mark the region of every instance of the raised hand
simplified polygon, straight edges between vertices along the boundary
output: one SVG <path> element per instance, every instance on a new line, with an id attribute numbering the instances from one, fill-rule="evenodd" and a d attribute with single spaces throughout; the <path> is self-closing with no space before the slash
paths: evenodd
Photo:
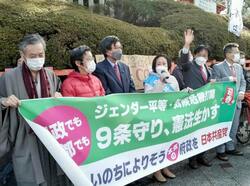
<path id="1" fill-rule="evenodd" d="M 186 29 L 188 30 L 184 31 L 184 39 L 185 45 L 184 46 L 185 48 L 189 48 L 194 39 L 194 37 L 193 30 L 191 29 Z"/>

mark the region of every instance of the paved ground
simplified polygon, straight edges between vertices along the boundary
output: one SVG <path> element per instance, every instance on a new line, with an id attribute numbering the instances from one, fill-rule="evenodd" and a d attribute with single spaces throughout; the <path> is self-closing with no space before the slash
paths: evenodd
<path id="1" fill-rule="evenodd" d="M 250 186 L 250 143 L 246 145 L 239 145 L 239 148 L 244 152 L 244 156 L 240 157 L 234 156 L 229 156 L 229 162 L 223 162 L 219 160 L 215 157 L 214 149 L 210 151 L 208 157 L 212 160 L 213 166 L 208 168 L 203 166 L 196 170 L 190 169 L 187 164 L 188 161 L 186 160 L 170 167 L 171 170 L 176 174 L 177 178 L 172 180 L 169 179 L 167 183 L 163 184 L 159 184 L 149 177 L 144 178 L 130 185 L 137 186 L 159 186 L 157 185 L 168 186 Z"/>
<path id="2" fill-rule="evenodd" d="M 240 145 L 239 148 L 244 152 L 244 156 L 240 157 L 234 156 L 229 156 L 230 160 L 227 162 L 223 162 L 215 158 L 215 154 L 214 150 L 211 150 L 208 155 L 209 159 L 211 159 L 213 166 L 208 168 L 203 166 L 196 170 L 191 170 L 187 164 L 188 161 L 186 160 L 170 167 L 171 170 L 176 174 L 177 178 L 172 180 L 170 178 L 166 184 L 160 184 L 156 182 L 149 176 L 135 182 L 129 185 L 130 186 L 190 186 L 250 186 L 250 143 L 246 145 Z M 10 178 L 8 183 L 3 186 L 15 186 L 15 182 Z M 0 186 L 4 185 L 0 183 Z"/>

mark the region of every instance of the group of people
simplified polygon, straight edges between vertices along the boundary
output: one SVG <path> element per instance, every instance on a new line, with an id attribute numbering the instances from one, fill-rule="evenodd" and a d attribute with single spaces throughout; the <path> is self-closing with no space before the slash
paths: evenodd
<path id="1" fill-rule="evenodd" d="M 201 87 L 208 83 L 228 81 L 236 82 L 236 90 L 238 93 L 237 104 L 233 119 L 232 126 L 230 133 L 230 137 L 232 140 L 226 143 L 216 147 L 217 158 L 222 161 L 228 161 L 228 155 L 242 156 L 244 154 L 236 148 L 236 135 L 239 123 L 239 119 L 241 111 L 241 102 L 244 98 L 247 82 L 249 82 L 245 68 L 245 54 L 239 51 L 239 45 L 235 43 L 229 43 L 224 46 L 223 50 L 225 58 L 223 62 L 209 66 L 207 64 L 210 53 L 209 48 L 204 45 L 200 45 L 195 48 L 193 57 L 190 47 L 194 39 L 193 30 L 189 29 L 184 32 L 184 40 L 185 42 L 183 47 L 179 53 L 179 58 L 177 63 L 174 67 L 171 74 L 169 73 L 171 68 L 171 61 L 161 55 L 156 57 L 152 65 L 152 72 L 145 81 L 145 92 L 157 92 L 186 91 L 184 90 L 191 91 Z M 198 169 L 200 164 L 209 167 L 213 165 L 206 156 L 206 152 L 189 158 L 189 166 L 193 169 Z M 166 177 L 174 178 L 176 176 L 166 168 L 156 172 L 155 171 L 154 176 L 158 182 L 165 182 L 167 181 Z"/>
<path id="2" fill-rule="evenodd" d="M 0 101 L 1 105 L 0 120 L 0 159 L 10 160 L 10 155 L 14 171 L 17 185 L 22 186 L 33 186 L 37 185 L 41 186 L 72 185 L 71 181 L 66 176 L 38 138 L 32 131 L 27 123 L 17 111 L 17 107 L 21 104 L 20 100 L 27 99 L 68 96 L 73 97 L 90 97 L 103 96 L 116 93 L 131 93 L 136 91 L 128 66 L 121 62 L 122 54 L 122 45 L 118 37 L 114 36 L 107 36 L 100 43 L 100 48 L 105 58 L 103 61 L 96 64 L 90 48 L 85 45 L 80 46 L 70 51 L 70 64 L 74 70 L 68 76 L 61 85 L 60 80 L 51 70 L 44 68 L 45 58 L 46 44 L 43 38 L 38 34 L 31 34 L 24 37 L 19 46 L 21 58 L 17 67 L 6 73 L 0 78 Z M 178 62 L 173 63 L 166 55 L 157 55 L 152 62 L 152 70 L 144 81 L 144 93 L 160 92 L 191 91 L 201 87 L 210 82 L 221 81 L 232 81 L 236 83 L 237 91 L 239 94 L 231 131 L 230 132 L 231 141 L 216 148 L 217 158 L 223 161 L 228 161 L 227 154 L 234 155 L 244 155 L 236 147 L 236 133 L 238 126 L 241 107 L 241 100 L 243 100 L 246 86 L 242 65 L 244 65 L 243 57 L 241 57 L 238 44 L 232 43 L 227 44 L 224 48 L 224 52 L 225 60 L 218 64 L 214 65 L 212 69 L 206 65 L 210 54 L 210 49 L 203 45 L 198 46 L 192 55 L 190 47 L 194 39 L 193 30 L 189 29 L 184 32 L 184 45 L 179 54 Z M 189 159 L 189 166 L 193 169 L 197 169 L 199 164 L 206 166 L 212 166 L 211 162 L 206 158 L 206 153 L 202 153 Z M 175 176 L 167 167 L 152 174 L 156 180 L 160 182 L 166 182 L 168 178 L 175 178 Z"/>

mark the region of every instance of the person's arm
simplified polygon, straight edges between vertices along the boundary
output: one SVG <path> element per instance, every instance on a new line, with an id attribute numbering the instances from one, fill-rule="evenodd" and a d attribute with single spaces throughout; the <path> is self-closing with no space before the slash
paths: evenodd
<path id="1" fill-rule="evenodd" d="M 244 98 L 245 93 L 246 89 L 246 81 L 244 77 L 243 69 L 241 67 L 240 69 L 241 76 L 240 80 L 239 95 L 238 99 L 241 100 L 245 99 Z"/>
<path id="2" fill-rule="evenodd" d="M 188 71 L 190 67 L 189 54 L 190 53 L 187 53 L 185 54 L 182 49 L 180 59 L 180 65 L 181 65 L 183 70 L 186 71 Z"/>
<path id="3" fill-rule="evenodd" d="M 97 64 L 96 69 L 93 74 L 94 75 L 100 80 L 105 91 L 106 96 L 107 95 L 112 93 L 109 87 L 108 88 L 108 83 L 105 76 L 104 72 Z"/>
<path id="4" fill-rule="evenodd" d="M 185 32 L 184 30 L 184 45 L 181 51 L 180 60 L 180 64 L 182 67 L 184 71 L 190 70 L 189 69 L 191 66 L 191 62 L 189 60 L 189 56 L 190 46 L 192 43 L 194 39 L 194 37 L 193 30 L 189 29 L 188 28 Z"/>

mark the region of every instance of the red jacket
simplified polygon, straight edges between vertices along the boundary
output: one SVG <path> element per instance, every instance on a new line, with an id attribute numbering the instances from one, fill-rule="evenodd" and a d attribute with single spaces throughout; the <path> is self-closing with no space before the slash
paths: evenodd
<path id="1" fill-rule="evenodd" d="M 92 74 L 84 75 L 81 74 L 77 72 L 73 71 L 68 76 L 66 80 L 65 79 L 62 85 L 62 95 L 66 97 L 89 97 L 104 96 L 105 94 L 105 92 L 99 79 L 93 75 Z"/>

